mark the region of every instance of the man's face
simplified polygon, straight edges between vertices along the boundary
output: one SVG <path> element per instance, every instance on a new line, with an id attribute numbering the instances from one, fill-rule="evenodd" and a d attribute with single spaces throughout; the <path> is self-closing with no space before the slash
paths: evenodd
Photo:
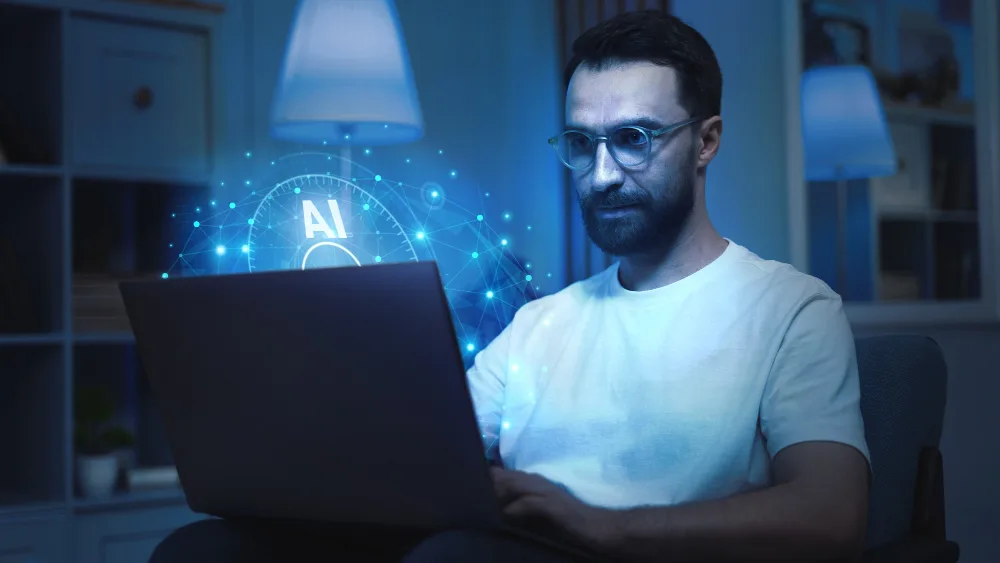
<path id="1" fill-rule="evenodd" d="M 642 255 L 666 249 L 673 245 L 693 209 L 696 171 L 695 134 L 696 124 L 651 140 L 649 157 L 637 166 L 622 166 L 612 156 L 605 141 L 598 144 L 594 162 L 588 169 L 572 171 L 586 229 L 593 242 L 604 251 L 619 256 Z M 649 63 L 621 63 L 598 71 L 583 65 L 575 72 L 567 91 L 566 128 L 598 135 L 609 135 L 620 126 L 637 125 L 654 130 L 692 118 L 679 104 L 677 77 L 673 69 Z"/>

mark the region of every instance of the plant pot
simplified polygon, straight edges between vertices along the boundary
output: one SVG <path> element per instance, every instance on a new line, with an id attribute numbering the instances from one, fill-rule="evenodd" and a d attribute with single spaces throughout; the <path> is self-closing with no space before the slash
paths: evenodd
<path id="1" fill-rule="evenodd" d="M 89 498 L 97 498 L 110 496 L 114 491 L 118 481 L 119 459 L 115 453 L 100 455 L 81 455 L 76 458 L 77 479 L 82 495 Z"/>

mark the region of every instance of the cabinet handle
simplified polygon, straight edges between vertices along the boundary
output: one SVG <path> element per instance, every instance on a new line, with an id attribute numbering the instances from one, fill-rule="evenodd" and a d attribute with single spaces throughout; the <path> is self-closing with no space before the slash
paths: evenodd
<path id="1" fill-rule="evenodd" d="M 132 100 L 135 107 L 140 110 L 145 110 L 152 106 L 154 97 L 151 89 L 147 86 L 142 86 L 134 92 Z"/>

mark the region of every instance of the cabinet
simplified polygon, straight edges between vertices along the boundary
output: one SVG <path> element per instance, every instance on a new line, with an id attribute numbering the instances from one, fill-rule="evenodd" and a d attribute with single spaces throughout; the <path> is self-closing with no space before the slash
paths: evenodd
<path id="1" fill-rule="evenodd" d="M 137 467 L 171 464 L 155 401 L 146 383 L 116 292 L 118 279 L 157 275 L 171 258 L 171 240 L 181 230 L 172 224 L 171 208 L 209 201 L 219 155 L 225 153 L 226 117 L 244 106 L 238 101 L 223 109 L 223 58 L 234 52 L 221 47 L 226 33 L 242 33 L 240 26 L 224 26 L 226 15 L 218 10 L 193 10 L 98 0 L 0 0 L 0 177 L 0 306 L 0 423 L 6 429 L 0 447 L 0 563 L 144 562 L 162 538 L 178 527 L 202 517 L 188 510 L 182 491 L 174 487 L 142 493 L 121 489 L 107 499 L 83 498 L 76 485 L 75 400 L 84 386 L 105 388 L 114 403 L 114 421 L 137 438 L 131 453 Z"/>
<path id="2" fill-rule="evenodd" d="M 124 23 L 88 15 L 72 17 L 71 53 L 75 92 L 72 102 L 73 157 L 81 168 L 107 168 L 147 175 L 151 174 L 198 179 L 206 177 L 210 171 L 210 151 L 209 38 L 205 30 L 187 30 L 146 23 Z"/>

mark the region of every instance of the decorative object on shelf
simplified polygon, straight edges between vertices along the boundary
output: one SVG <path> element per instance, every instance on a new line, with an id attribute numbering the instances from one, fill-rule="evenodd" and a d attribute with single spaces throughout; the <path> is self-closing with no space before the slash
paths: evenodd
<path id="1" fill-rule="evenodd" d="M 393 0 L 301 0 L 294 21 L 275 93 L 271 122 L 272 136 L 281 140 L 314 145 L 328 144 L 341 147 L 341 178 L 351 180 L 351 145 L 379 146 L 415 142 L 423 137 L 423 118 L 400 22 Z"/>
<path id="2" fill-rule="evenodd" d="M 871 49 L 869 27 L 860 19 L 840 12 L 828 2 L 810 0 L 805 4 L 803 12 L 805 39 L 805 49 L 804 62 L 806 67 L 836 65 L 860 65 L 871 66 Z"/>
<path id="3" fill-rule="evenodd" d="M 77 390 L 74 404 L 77 481 L 82 495 L 86 497 L 106 497 L 113 493 L 118 484 L 121 466 L 119 451 L 134 445 L 134 437 L 127 429 L 111 424 L 114 413 L 114 401 L 110 392 L 102 387 L 85 387 Z"/>
<path id="4" fill-rule="evenodd" d="M 886 96 L 897 101 L 914 101 L 927 106 L 940 107 L 953 103 L 959 92 L 961 69 L 955 53 L 954 41 L 948 29 L 932 13 L 902 8 L 898 13 L 899 29 L 898 33 L 899 73 L 879 73 L 879 84 Z"/>
<path id="5" fill-rule="evenodd" d="M 893 175 L 897 168 L 897 159 L 874 77 L 869 69 L 861 65 L 816 67 L 803 72 L 801 87 L 802 131 L 805 159 L 805 174 L 808 181 L 832 181 L 837 183 L 837 290 L 846 301 L 848 297 L 846 277 L 846 229 L 847 181 Z"/>
<path id="6" fill-rule="evenodd" d="M 73 330 L 82 333 L 128 333 L 131 329 L 117 285 L 120 280 L 110 275 L 90 275 L 76 274 L 72 280 Z"/>
<path id="7" fill-rule="evenodd" d="M 898 157 L 896 174 L 879 178 L 872 178 L 870 183 L 872 200 L 879 209 L 889 208 L 910 211 L 928 211 L 931 206 L 931 190 L 929 182 L 931 177 L 930 149 L 926 126 L 921 124 L 903 123 L 893 123 L 889 126 L 894 148 Z"/>

